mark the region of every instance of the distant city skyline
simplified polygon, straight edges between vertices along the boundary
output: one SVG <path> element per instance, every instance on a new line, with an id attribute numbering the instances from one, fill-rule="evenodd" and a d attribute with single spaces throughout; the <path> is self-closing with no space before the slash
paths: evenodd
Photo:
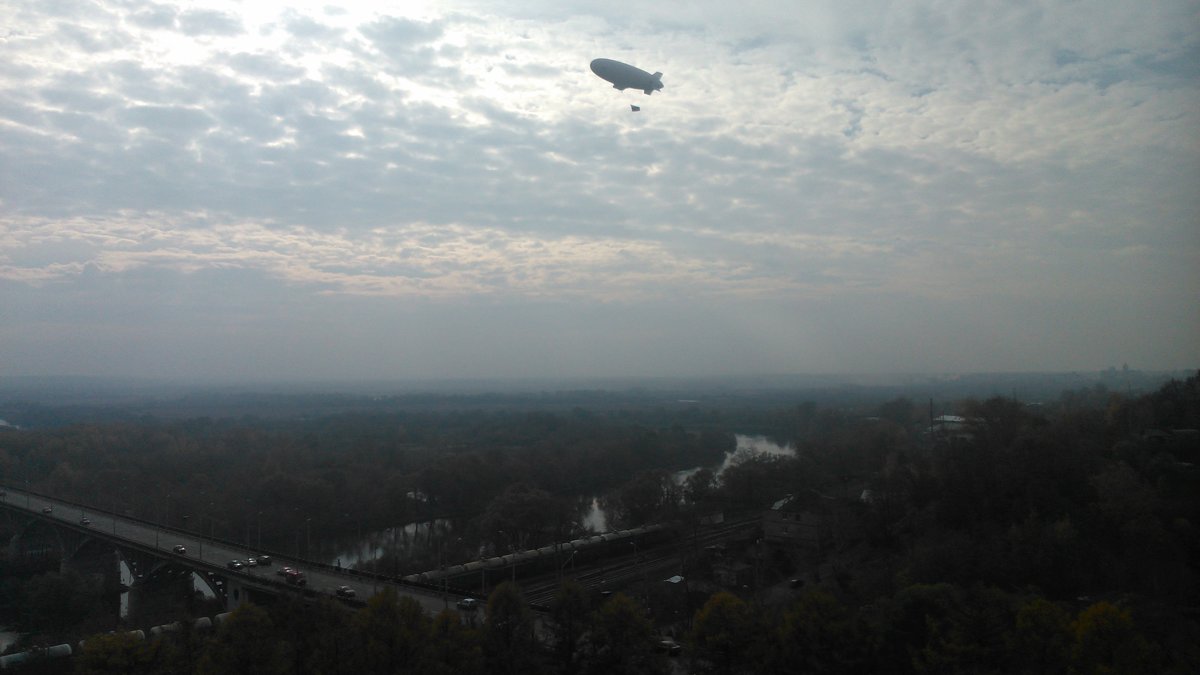
<path id="1" fill-rule="evenodd" d="M 852 6 L 701 2 L 581 9 L 554 2 L 428 1 L 379 10 L 375 3 L 20 1 L 0 8 L 0 376 L 134 377 L 170 381 L 263 382 L 541 378 L 731 377 L 744 375 L 1092 371 L 1124 365 L 1143 370 L 1185 370 L 1200 365 L 1200 28 L 1200 5 L 1193 1 L 998 3 L 867 2 Z M 661 92 L 617 91 L 588 69 L 595 58 L 611 58 L 663 76 Z"/>

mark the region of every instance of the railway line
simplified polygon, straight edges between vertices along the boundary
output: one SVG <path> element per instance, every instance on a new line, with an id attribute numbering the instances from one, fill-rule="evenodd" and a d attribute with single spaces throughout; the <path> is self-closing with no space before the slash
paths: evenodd
<path id="1" fill-rule="evenodd" d="M 640 549 L 631 545 L 629 552 L 601 558 L 573 568 L 568 568 L 569 560 L 558 570 L 526 577 L 518 582 L 527 601 L 535 605 L 549 606 L 562 582 L 569 579 L 577 582 L 587 590 L 596 593 L 620 590 L 637 583 L 663 579 L 680 573 L 683 560 L 688 557 L 695 559 L 709 547 L 740 539 L 755 539 L 761 522 L 761 518 L 751 517 L 705 527 L 683 536 Z"/>

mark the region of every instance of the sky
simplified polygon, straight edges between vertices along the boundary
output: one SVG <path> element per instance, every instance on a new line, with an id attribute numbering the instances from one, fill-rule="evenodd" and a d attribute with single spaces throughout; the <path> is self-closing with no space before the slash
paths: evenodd
<path id="1" fill-rule="evenodd" d="M 408 378 L 675 377 L 797 373 L 915 373 L 1195 368 L 1200 364 L 1200 1 L 959 1 L 566 3 L 554 0 L 419 2 L 143 2 L 131 0 L 0 0 L 0 376 L 114 376 L 232 381 Z M 664 73 L 660 92 L 617 91 L 588 69 L 597 56 Z"/>

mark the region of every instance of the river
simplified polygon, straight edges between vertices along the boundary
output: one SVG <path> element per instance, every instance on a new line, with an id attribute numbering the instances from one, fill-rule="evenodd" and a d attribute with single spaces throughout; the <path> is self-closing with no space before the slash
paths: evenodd
<path id="1" fill-rule="evenodd" d="M 0 626 L 0 654 L 21 637 L 20 633 L 9 631 L 6 627 Z"/>
<path id="2" fill-rule="evenodd" d="M 673 478 L 677 484 L 682 485 L 687 479 L 704 468 L 710 468 L 718 480 L 727 469 L 752 457 L 763 455 L 795 456 L 795 449 L 789 445 L 780 445 L 763 436 L 737 434 L 734 450 L 727 452 L 723 460 L 719 465 L 707 467 L 699 466 L 674 472 Z M 603 533 L 609 531 L 608 518 L 597 495 L 591 498 L 590 506 L 584 513 L 580 520 L 580 526 L 593 533 Z"/>
<path id="3" fill-rule="evenodd" d="M 332 548 L 332 558 L 326 553 L 327 563 L 344 567 L 354 567 L 360 563 L 376 560 L 389 550 L 399 550 L 402 559 L 435 550 L 438 541 L 454 535 L 456 526 L 451 519 L 437 519 L 430 521 L 416 522 L 334 542 Z"/>
<path id="4" fill-rule="evenodd" d="M 437 542 L 458 536 L 455 523 L 447 518 L 406 524 L 393 528 L 347 537 L 331 543 L 321 557 L 329 564 L 352 567 L 381 558 L 387 550 L 399 549 L 401 560 L 436 551 Z M 763 436 L 738 434 L 735 449 L 727 453 L 720 464 L 709 467 L 718 479 L 728 468 L 756 455 L 794 456 L 795 450 L 790 446 L 781 446 Z M 609 532 L 608 520 L 598 496 L 592 496 L 587 508 L 583 510 L 579 523 L 584 530 L 594 533 Z M 689 477 L 705 467 L 699 466 L 675 472 L 672 476 L 680 485 Z"/>

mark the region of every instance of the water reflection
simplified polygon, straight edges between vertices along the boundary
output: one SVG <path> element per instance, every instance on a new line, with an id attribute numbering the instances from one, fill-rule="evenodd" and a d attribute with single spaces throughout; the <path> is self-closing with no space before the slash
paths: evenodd
<path id="1" fill-rule="evenodd" d="M 397 553 L 402 560 L 437 551 L 438 542 L 455 535 L 456 529 L 454 522 L 449 519 L 435 519 L 435 520 L 410 523 L 405 525 L 369 533 L 361 537 L 356 537 L 334 542 L 332 546 L 334 553 L 327 559 L 327 563 L 347 568 L 354 567 L 362 563 L 380 559 L 386 553 Z"/>

